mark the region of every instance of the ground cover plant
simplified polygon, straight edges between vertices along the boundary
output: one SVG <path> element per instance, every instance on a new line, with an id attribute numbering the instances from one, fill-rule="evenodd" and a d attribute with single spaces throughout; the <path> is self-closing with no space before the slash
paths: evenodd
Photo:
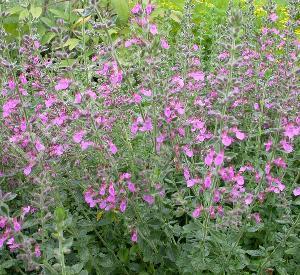
<path id="1" fill-rule="evenodd" d="M 299 23 L 299 4 L 298 0 L 282 1 L 172 1 L 179 6 L 168 6 L 170 1 L 19 1 L 2 1 L 0 24 L 0 247 L 0 274 L 269 274 L 299 274 L 300 258 L 300 176 Z"/>

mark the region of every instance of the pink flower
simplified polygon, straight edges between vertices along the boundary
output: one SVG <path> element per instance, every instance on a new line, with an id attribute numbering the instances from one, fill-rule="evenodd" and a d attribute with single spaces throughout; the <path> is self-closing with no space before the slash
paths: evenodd
<path id="1" fill-rule="evenodd" d="M 96 201 L 92 198 L 96 195 L 95 192 L 91 189 L 93 188 L 89 188 L 84 194 L 84 198 L 86 203 L 89 204 L 90 207 L 92 208 L 96 206 Z"/>
<path id="2" fill-rule="evenodd" d="M 212 181 L 211 176 L 209 175 L 205 177 L 204 182 L 204 187 L 205 189 L 209 189 L 211 187 Z"/>
<path id="3" fill-rule="evenodd" d="M 149 90 L 147 90 L 143 88 L 140 90 L 140 93 L 144 95 L 145 96 L 149 97 L 152 96 L 152 92 L 149 88 Z"/>
<path id="4" fill-rule="evenodd" d="M 3 216 L 0 216 L 0 228 L 4 229 L 3 228 L 5 227 L 7 222 L 7 218 Z"/>
<path id="5" fill-rule="evenodd" d="M 110 151 L 113 155 L 117 153 L 118 151 L 118 150 L 115 144 L 111 142 L 109 142 L 109 149 Z"/>
<path id="6" fill-rule="evenodd" d="M 133 229 L 131 233 L 131 241 L 134 243 L 136 243 L 138 239 L 138 233 L 136 229 Z"/>
<path id="7" fill-rule="evenodd" d="M 283 149 L 286 153 L 291 153 L 293 150 L 293 146 L 285 140 L 281 140 L 280 143 Z"/>
<path id="8" fill-rule="evenodd" d="M 192 213 L 192 217 L 194 218 L 198 218 L 200 216 L 203 209 L 203 206 L 201 205 L 197 207 L 196 207 Z"/>
<path id="9" fill-rule="evenodd" d="M 273 22 L 277 21 L 278 17 L 276 13 L 272 13 L 269 15 L 269 19 Z"/>
<path id="10" fill-rule="evenodd" d="M 150 24 L 149 29 L 151 34 L 154 35 L 158 34 L 157 26 L 154 24 Z"/>
<path id="11" fill-rule="evenodd" d="M 170 47 L 167 41 L 168 40 L 162 39 L 161 39 L 160 43 L 162 48 L 165 49 L 169 49 Z"/>
<path id="12" fill-rule="evenodd" d="M 74 104 L 80 104 L 82 99 L 82 97 L 80 93 L 76 93 L 75 95 Z"/>
<path id="13" fill-rule="evenodd" d="M 87 133 L 83 130 L 80 131 L 76 132 L 75 132 L 73 136 L 73 141 L 76 143 L 80 143 L 85 135 Z"/>
<path id="14" fill-rule="evenodd" d="M 55 90 L 57 91 L 64 90 L 68 88 L 71 82 L 71 80 L 69 79 L 63 78 L 62 80 L 61 78 L 55 86 Z"/>
<path id="15" fill-rule="evenodd" d="M 261 222 L 261 218 L 259 213 L 253 213 L 252 216 L 253 220 L 254 219 L 257 224 L 259 224 Z"/>
<path id="16" fill-rule="evenodd" d="M 131 182 L 130 181 L 126 184 L 128 184 L 128 190 L 133 193 L 136 191 L 135 185 Z"/>
<path id="17" fill-rule="evenodd" d="M 120 210 L 122 213 L 125 212 L 127 205 L 127 204 L 126 200 L 122 200 L 120 204 Z"/>
<path id="18" fill-rule="evenodd" d="M 189 147 L 191 146 L 185 145 L 187 146 L 183 146 L 183 150 L 186 155 L 191 158 L 192 156 L 193 158 L 193 150 Z"/>
<path id="19" fill-rule="evenodd" d="M 248 194 L 246 198 L 245 199 L 245 203 L 246 205 L 250 205 L 252 203 L 253 199 L 253 195 L 252 194 Z"/>
<path id="20" fill-rule="evenodd" d="M 233 139 L 229 136 L 228 136 L 227 132 L 223 132 L 221 136 L 223 145 L 227 147 L 228 146 L 230 146 L 233 141 Z"/>
<path id="21" fill-rule="evenodd" d="M 42 257 L 41 256 L 40 246 L 37 244 L 36 243 L 34 251 L 35 257 L 40 258 L 38 257 Z"/>
<path id="22" fill-rule="evenodd" d="M 238 129 L 235 133 L 237 139 L 242 140 L 244 140 L 246 136 L 245 135 L 244 133 L 239 131 Z"/>
<path id="23" fill-rule="evenodd" d="M 131 9 L 131 13 L 134 14 L 136 14 L 140 12 L 142 9 L 142 5 L 141 4 L 137 4 Z"/>
<path id="24" fill-rule="evenodd" d="M 7 101 L 7 102 L 3 104 L 3 117 L 5 118 L 9 116 L 9 115 L 15 111 L 15 109 L 20 102 L 20 100 L 18 99 L 11 99 Z"/>
<path id="25" fill-rule="evenodd" d="M 196 184 L 200 183 L 200 180 L 196 178 L 192 179 L 188 179 L 187 182 L 187 187 L 190 188 L 194 186 Z"/>
<path id="26" fill-rule="evenodd" d="M 144 195 L 143 198 L 144 202 L 145 201 L 150 205 L 154 204 L 155 200 L 153 196 L 151 195 Z"/>
<path id="27" fill-rule="evenodd" d="M 213 162 L 213 160 L 215 153 L 214 149 L 211 149 L 210 151 L 206 156 L 204 160 L 204 161 L 207 166 L 211 166 Z"/>
<path id="28" fill-rule="evenodd" d="M 15 232 L 17 232 L 21 231 L 21 224 L 22 223 L 18 222 L 17 218 L 13 218 L 13 224 Z"/>
<path id="29" fill-rule="evenodd" d="M 188 74 L 188 75 L 196 81 L 204 81 L 205 79 L 205 74 L 201 71 L 194 71 L 196 72 L 192 72 Z"/>
<path id="30" fill-rule="evenodd" d="M 214 162 L 216 166 L 222 165 L 222 164 L 224 160 L 224 151 L 222 150 L 216 157 L 214 161 Z"/>
<path id="31" fill-rule="evenodd" d="M 298 187 L 296 187 L 293 191 L 294 196 L 300 196 L 300 186 Z"/>
<path id="32" fill-rule="evenodd" d="M 45 149 L 45 145 L 44 147 L 43 142 L 42 144 L 40 140 L 38 140 L 35 142 L 35 146 L 38 152 L 44 151 Z"/>
<path id="33" fill-rule="evenodd" d="M 273 143 L 272 140 L 268 140 L 264 145 L 265 145 L 266 152 L 269 152 L 271 148 Z"/>

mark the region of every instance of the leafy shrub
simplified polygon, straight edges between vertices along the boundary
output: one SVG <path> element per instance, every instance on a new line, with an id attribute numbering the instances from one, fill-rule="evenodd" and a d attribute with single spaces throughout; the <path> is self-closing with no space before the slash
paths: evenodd
<path id="1" fill-rule="evenodd" d="M 265 5 L 260 28 L 253 1 L 247 1 L 242 8 L 230 1 L 222 24 L 214 24 L 210 33 L 195 21 L 193 14 L 197 9 L 190 0 L 183 2 L 182 14 L 167 10 L 167 15 L 150 3 L 131 4 L 128 28 L 125 2 L 121 12 L 114 3 L 92 1 L 88 4 L 76 3 L 74 14 L 69 3 L 57 4 L 68 12 L 45 10 L 43 6 L 28 5 L 10 16 L 1 18 L 1 63 L 0 172 L 0 268 L 1 274 L 21 273 L 40 274 L 240 274 L 297 274 L 299 263 L 299 202 L 299 137 L 300 133 L 299 96 L 299 42 L 296 33 L 299 23 L 298 1 L 291 1 L 287 7 L 289 17 L 282 29 L 272 0 Z M 10 28 L 8 21 L 15 15 L 27 23 Z M 53 13 L 53 17 L 42 17 L 45 12 Z M 12 29 L 18 30 L 18 38 L 13 35 Z M 38 31 L 44 25 L 45 32 Z"/>

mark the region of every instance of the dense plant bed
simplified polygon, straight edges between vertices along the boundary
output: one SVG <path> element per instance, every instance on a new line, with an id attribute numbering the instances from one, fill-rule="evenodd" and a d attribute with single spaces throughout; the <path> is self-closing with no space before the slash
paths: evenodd
<path id="1" fill-rule="evenodd" d="M 268 0 L 258 18 L 254 1 L 230 1 L 218 16 L 218 10 L 210 10 L 210 14 L 221 20 L 202 25 L 196 15 L 201 3 L 186 0 L 180 9 L 167 9 L 164 3 L 113 1 L 69 1 L 62 3 L 35 1 L 18 7 L 2 0 L 1 9 L 0 74 L 0 274 L 279 274 L 299 274 L 300 258 L 300 183 L 300 157 L 299 38 L 299 3 L 291 0 L 284 8 L 287 15 L 283 23 L 275 3 Z"/>

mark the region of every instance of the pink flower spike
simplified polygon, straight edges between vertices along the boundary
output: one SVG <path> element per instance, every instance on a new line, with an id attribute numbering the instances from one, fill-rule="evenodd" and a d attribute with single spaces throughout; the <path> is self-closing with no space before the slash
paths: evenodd
<path id="1" fill-rule="evenodd" d="M 183 146 L 183 150 L 186 155 L 190 158 L 193 157 L 194 153 L 193 155 L 193 150 L 189 147 L 191 146 L 186 145 L 188 146 Z"/>
<path id="2" fill-rule="evenodd" d="M 296 196 L 300 196 L 300 186 L 298 187 L 296 187 L 293 191 L 293 195 Z"/>

